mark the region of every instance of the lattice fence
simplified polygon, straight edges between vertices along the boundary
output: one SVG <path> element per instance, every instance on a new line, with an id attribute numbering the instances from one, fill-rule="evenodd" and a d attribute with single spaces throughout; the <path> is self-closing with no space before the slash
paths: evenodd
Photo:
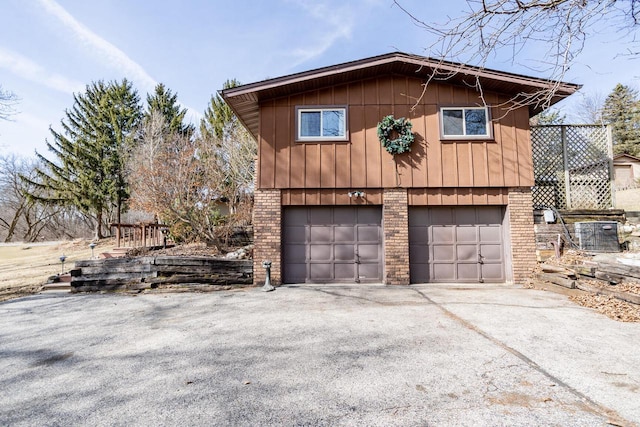
<path id="1" fill-rule="evenodd" d="M 535 184 L 533 188 L 533 201 L 535 209 L 550 206 L 559 209 L 606 209 L 613 206 L 614 199 L 613 186 L 612 142 L 608 128 L 597 125 L 559 125 L 555 126 L 532 126 L 531 131 Z"/>

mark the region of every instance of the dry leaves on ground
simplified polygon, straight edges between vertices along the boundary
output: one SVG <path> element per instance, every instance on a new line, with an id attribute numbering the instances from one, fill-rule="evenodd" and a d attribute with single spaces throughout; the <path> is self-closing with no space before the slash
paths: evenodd
<path id="1" fill-rule="evenodd" d="M 584 294 L 580 295 L 570 296 L 569 299 L 580 305 L 593 309 L 615 320 L 625 322 L 640 322 L 640 306 L 622 301 L 612 296 L 589 294 Z"/>

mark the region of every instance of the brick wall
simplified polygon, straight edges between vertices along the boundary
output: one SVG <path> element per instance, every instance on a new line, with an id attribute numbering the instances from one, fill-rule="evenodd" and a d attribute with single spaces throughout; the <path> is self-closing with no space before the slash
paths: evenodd
<path id="1" fill-rule="evenodd" d="M 532 197 L 530 188 L 523 187 L 521 188 L 510 188 L 508 196 L 509 202 L 509 216 L 511 243 L 513 279 L 514 283 L 521 284 L 528 278 L 536 265 L 536 258 L 535 254 L 536 250 L 535 242 L 533 218 Z"/>
<path id="2" fill-rule="evenodd" d="M 253 260 L 254 284 L 259 285 L 263 285 L 266 278 L 266 272 L 261 263 L 266 260 L 272 261 L 271 275 L 272 285 L 280 284 L 282 279 L 281 272 L 281 221 L 282 217 L 281 198 L 281 193 L 279 189 L 265 189 L 261 190 L 255 190 L 254 199 L 253 217 L 254 239 L 254 251 Z"/>
<path id="3" fill-rule="evenodd" d="M 383 214 L 385 263 L 384 270 L 384 283 L 388 285 L 409 285 L 409 253 L 408 230 L 408 202 L 407 189 L 384 189 L 384 197 Z"/>

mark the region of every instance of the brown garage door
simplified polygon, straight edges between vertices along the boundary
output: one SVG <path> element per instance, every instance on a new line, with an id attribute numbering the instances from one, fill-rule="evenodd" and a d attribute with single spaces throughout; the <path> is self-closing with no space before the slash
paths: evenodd
<path id="1" fill-rule="evenodd" d="M 382 213 L 380 207 L 288 207 L 283 210 L 283 283 L 370 282 L 380 282 L 382 278 L 382 234 L 381 223 Z"/>
<path id="2" fill-rule="evenodd" d="M 435 208 L 413 207 L 409 210 L 410 274 L 412 283 L 442 282 L 505 282 L 503 231 L 504 208 L 498 206 L 488 207 L 439 207 Z"/>

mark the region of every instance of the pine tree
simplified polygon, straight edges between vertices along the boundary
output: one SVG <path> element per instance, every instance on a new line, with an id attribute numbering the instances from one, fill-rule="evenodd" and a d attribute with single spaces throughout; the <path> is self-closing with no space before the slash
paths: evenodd
<path id="1" fill-rule="evenodd" d="M 147 94 L 147 109 L 144 115 L 145 124 L 151 118 L 153 111 L 157 111 L 162 115 L 170 133 L 177 133 L 181 135 L 191 136 L 195 130 L 193 125 L 184 125 L 184 119 L 188 109 L 182 108 L 178 105 L 177 94 L 172 94 L 171 90 L 166 88 L 161 82 L 156 87 L 153 95 Z"/>
<path id="2" fill-rule="evenodd" d="M 603 120 L 612 127 L 613 140 L 615 153 L 624 153 L 634 155 L 640 154 L 640 100 L 638 95 L 638 91 L 622 84 L 617 84 L 611 93 L 606 98 L 603 108 Z"/>
<path id="3" fill-rule="evenodd" d="M 231 109 L 218 93 L 211 97 L 210 103 L 205 112 L 200 125 L 200 132 L 203 138 L 207 138 L 222 139 L 225 132 L 225 127 L 234 128 L 240 125 L 235 115 Z M 236 79 L 226 80 L 222 89 L 227 89 L 239 86 L 240 84 Z"/>
<path id="4" fill-rule="evenodd" d="M 558 125 L 563 125 L 566 119 L 566 114 L 561 114 L 559 110 L 551 109 L 546 109 L 530 119 L 530 125 L 535 126 Z"/>
<path id="5" fill-rule="evenodd" d="M 62 132 L 50 129 L 53 138 L 52 142 L 47 141 L 48 149 L 56 159 L 51 161 L 39 153 L 35 154 L 42 160 L 44 167 L 36 170 L 36 180 L 24 179 L 34 185 L 40 190 L 46 192 L 46 196 L 36 195 L 31 196 L 48 203 L 73 206 L 95 220 L 95 238 L 103 238 L 102 231 L 103 214 L 116 207 L 119 216 L 123 203 L 130 197 L 125 174 L 125 158 L 132 142 L 132 136 L 140 121 L 142 114 L 139 96 L 130 83 L 125 78 L 121 83 L 115 82 L 105 83 L 101 81 L 90 83 L 83 94 L 74 94 L 74 106 L 65 112 L 66 120 L 61 120 Z"/>
<path id="6" fill-rule="evenodd" d="M 231 214 L 236 213 L 239 205 L 246 200 L 253 189 L 254 173 L 255 169 L 254 162 L 257 150 L 256 142 L 219 94 L 212 96 L 209 105 L 204 114 L 200 127 L 201 138 L 216 146 L 215 159 L 211 159 L 216 165 L 215 169 L 218 175 L 216 191 L 219 196 L 227 201 Z M 227 89 L 237 87 L 240 83 L 235 79 L 225 81 L 223 88 Z"/>

